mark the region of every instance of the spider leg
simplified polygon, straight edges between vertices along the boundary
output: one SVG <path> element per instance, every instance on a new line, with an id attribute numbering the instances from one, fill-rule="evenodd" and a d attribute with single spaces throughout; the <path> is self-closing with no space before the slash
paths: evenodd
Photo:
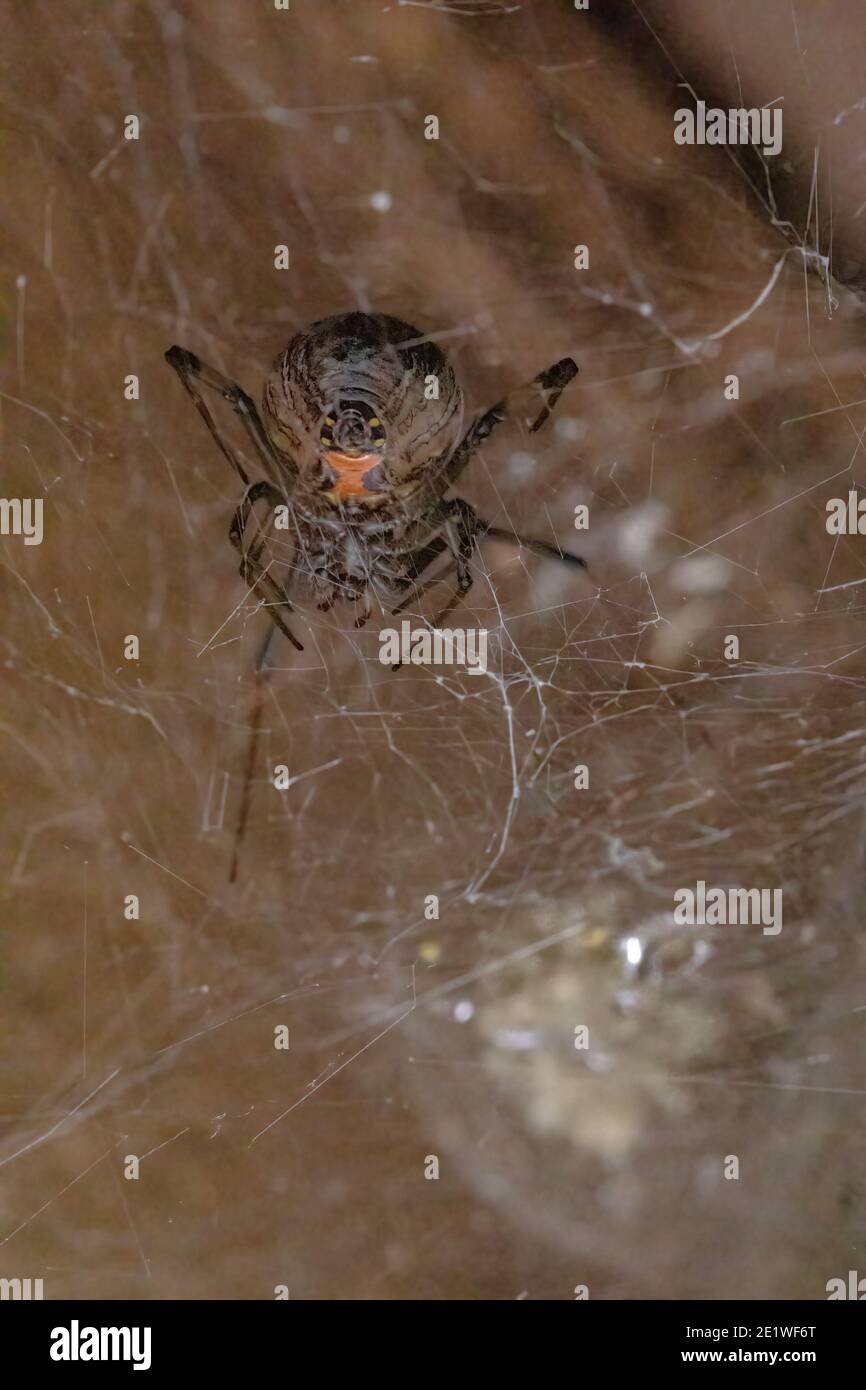
<path id="1" fill-rule="evenodd" d="M 569 551 L 565 551 L 543 541 L 526 537 L 506 529 L 493 526 L 479 519 L 479 535 L 505 541 L 527 550 L 542 557 L 554 559 L 572 568 L 587 569 L 587 562 L 583 558 Z"/>
<path id="2" fill-rule="evenodd" d="M 457 586 L 445 606 L 430 623 L 431 628 L 438 629 L 442 619 L 459 604 L 472 587 L 474 581 L 469 566 L 475 547 L 475 539 L 479 526 L 478 519 L 472 507 L 462 499 L 456 498 L 442 504 L 442 514 L 445 545 L 451 552 L 452 560 L 447 569 L 415 590 L 393 613 L 399 613 L 415 598 L 437 583 L 455 568 L 457 573 Z M 398 662 L 392 666 L 392 672 L 399 669 L 403 662 Z M 432 542 L 425 550 L 432 550 Z"/>
<path id="3" fill-rule="evenodd" d="M 241 574 L 249 584 L 251 590 L 260 599 L 262 608 L 267 612 L 276 628 L 285 636 L 297 651 L 304 651 L 303 644 L 297 639 L 276 610 L 278 606 L 290 607 L 281 589 L 268 575 L 266 570 L 259 570 L 257 580 L 251 581 L 249 576 L 250 566 L 244 563 L 241 569 Z"/>
<path id="4" fill-rule="evenodd" d="M 455 564 L 452 556 L 450 563 L 435 575 L 419 585 L 414 582 L 425 572 L 433 561 L 444 551 L 448 549 L 448 541 L 441 535 L 437 535 L 431 542 L 405 557 L 407 574 L 396 583 L 398 591 L 412 589 L 391 612 L 392 616 L 401 613 L 411 603 L 420 598 L 431 588 L 440 582 L 454 570 Z"/>
<path id="5" fill-rule="evenodd" d="M 261 600 L 274 624 L 298 651 L 303 651 L 303 646 L 286 624 L 277 609 L 284 608 L 291 613 L 292 606 L 285 586 L 280 585 L 268 573 L 268 568 L 261 565 L 260 556 L 267 537 L 263 535 L 258 545 L 247 550 L 244 546 L 245 533 L 252 508 L 260 498 L 265 497 L 271 506 L 284 503 L 284 496 L 268 482 L 257 482 L 249 487 L 234 516 L 229 534 L 230 541 L 241 554 L 240 575 Z"/>
<path id="6" fill-rule="evenodd" d="M 414 579 L 419 577 L 429 566 L 436 557 L 448 548 L 446 541 L 440 534 L 422 548 L 407 557 L 407 565 L 408 575 L 404 583 L 410 583 Z"/>
<path id="7" fill-rule="evenodd" d="M 412 582 L 422 575 L 442 552 L 449 549 L 449 542 L 440 533 L 424 546 L 405 557 L 406 575 L 395 584 L 399 592 L 412 586 L 412 591 L 391 611 L 391 615 L 395 616 L 404 611 L 413 602 L 419 599 L 432 588 L 449 577 L 456 567 L 456 561 L 452 553 L 449 564 L 418 586 Z"/>
<path id="8" fill-rule="evenodd" d="M 479 417 L 471 426 L 449 459 L 437 480 L 438 489 L 443 492 L 452 485 L 463 470 L 480 444 L 488 437 L 499 423 L 512 416 L 523 415 L 531 433 L 537 432 L 545 424 L 564 389 L 578 373 L 578 367 L 572 358 L 564 358 L 540 373 L 526 386 L 518 388 Z M 542 407 L 538 413 L 539 396 Z"/>
<path id="9" fill-rule="evenodd" d="M 467 571 L 465 579 L 461 579 L 458 573 L 458 585 L 448 601 L 431 623 L 432 629 L 439 629 L 443 620 L 462 600 L 470 590 L 474 581 L 473 576 Z"/>
<path id="10" fill-rule="evenodd" d="M 197 385 L 199 381 L 227 401 L 239 417 L 265 471 L 275 481 L 284 481 L 285 471 L 265 430 L 254 401 L 241 387 L 215 369 L 209 366 L 187 349 L 174 345 L 165 354 L 166 360 L 177 373 L 222 453 L 239 474 L 245 484 L 250 483 L 247 474 L 234 452 L 224 440 Z"/>
<path id="11" fill-rule="evenodd" d="M 435 575 L 420 585 L 415 585 L 411 593 L 391 612 L 395 616 L 456 570 L 458 575 L 458 596 L 462 597 L 471 588 L 473 581 L 468 565 L 475 548 L 475 535 L 484 529 L 473 508 L 464 499 L 456 498 L 440 503 L 438 516 L 444 533 L 438 536 L 410 557 L 411 572 L 407 583 L 422 573 L 437 555 L 448 549 L 451 556 L 449 564 Z"/>
<path id="12" fill-rule="evenodd" d="M 448 565 L 432 577 L 421 584 L 414 586 L 409 594 L 391 612 L 392 617 L 398 615 L 414 602 L 421 599 L 427 592 L 452 574 L 457 566 L 457 562 L 452 558 Z"/>
<path id="13" fill-rule="evenodd" d="M 235 512 L 229 534 L 233 545 L 240 549 L 252 509 L 261 498 L 266 498 L 271 508 L 285 504 L 285 497 L 271 484 L 261 480 L 248 486 L 243 498 Z"/>
<path id="14" fill-rule="evenodd" d="M 261 728 L 265 689 L 269 674 L 266 665 L 269 650 L 276 627 L 268 626 L 257 656 L 254 670 L 255 686 L 255 698 L 246 752 L 244 778 L 238 817 L 235 830 L 229 876 L 230 884 L 236 881 L 239 859 L 249 814 L 257 739 Z"/>
<path id="15" fill-rule="evenodd" d="M 473 508 L 461 498 L 455 498 L 445 504 L 450 514 L 445 523 L 445 534 L 453 554 L 457 576 L 457 586 L 450 599 L 430 624 L 434 629 L 439 627 L 443 618 L 459 604 L 473 586 L 474 578 L 468 566 L 476 546 L 476 536 L 479 531 L 479 520 Z"/>

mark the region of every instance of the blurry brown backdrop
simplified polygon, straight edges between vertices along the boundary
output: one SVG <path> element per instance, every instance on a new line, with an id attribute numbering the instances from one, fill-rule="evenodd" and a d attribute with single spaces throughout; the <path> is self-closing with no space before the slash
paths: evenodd
<path id="1" fill-rule="evenodd" d="M 296 1298 L 570 1298 L 579 1283 L 594 1297 L 824 1297 L 826 1281 L 863 1262 L 863 1028 L 864 540 L 827 536 L 824 504 L 864 479 L 863 235 L 866 19 L 854 2 L 723 4 L 413 3 L 205 0 L 69 0 L 63 7 L 4 1 L 2 112 L 2 495 L 46 498 L 43 545 L 2 538 L 4 806 L 0 956 L 0 1277 L 44 1277 L 46 1297 L 270 1298 L 281 1284 Z M 460 489 L 489 516 L 584 551 L 587 578 L 488 544 L 467 612 L 496 636 L 490 678 L 379 666 L 376 630 L 356 635 L 346 614 L 298 616 L 305 654 L 276 648 L 239 882 L 226 882 L 262 617 L 245 598 L 226 533 L 238 488 L 162 356 L 179 341 L 254 393 L 288 337 L 311 320 L 355 306 L 405 317 L 452 353 L 474 410 L 569 352 L 581 371 L 543 435 L 502 427 Z M 763 163 L 751 150 L 675 146 L 672 113 L 698 96 L 711 105 L 782 105 L 784 151 Z M 784 930 L 673 928 L 673 892 L 696 882 L 784 888 Z M 293 786 L 279 794 L 268 779 L 275 763 L 288 764 Z M 589 533 L 572 529 L 577 504 L 590 505 Z M 139 635 L 140 661 L 123 660 L 126 635 Z M 275 245 L 290 247 L 291 269 L 274 270 Z M 590 767 L 590 790 L 574 790 L 576 765 Z M 723 1179 L 726 1155 L 739 1156 L 740 1180 Z M 589 246 L 590 269 L 574 270 L 575 245 Z M 127 1155 L 142 1158 L 139 1180 L 123 1177 Z M 140 139 L 122 138 L 128 114 L 140 117 Z M 139 376 L 140 400 L 124 399 L 126 375 Z"/>

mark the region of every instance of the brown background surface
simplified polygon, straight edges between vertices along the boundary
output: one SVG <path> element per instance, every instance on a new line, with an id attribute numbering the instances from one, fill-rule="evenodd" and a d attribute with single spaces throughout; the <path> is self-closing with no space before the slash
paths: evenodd
<path id="1" fill-rule="evenodd" d="M 0 1277 L 44 1277 L 46 1297 L 270 1298 L 281 1283 L 297 1298 L 569 1298 L 580 1283 L 596 1298 L 823 1298 L 827 1280 L 863 1263 L 863 1023 L 864 541 L 827 536 L 824 503 L 864 478 L 863 242 L 866 20 L 855 3 L 594 4 L 400 4 L 188 0 L 6 4 L 2 96 L 3 495 L 45 497 L 44 544 L 2 538 L 3 897 L 0 972 Z M 313 319 L 358 306 L 415 322 L 451 352 L 474 410 L 568 352 L 581 372 L 542 436 L 502 427 L 460 489 L 490 516 L 584 550 L 588 577 L 486 544 L 468 611 L 496 637 L 490 677 L 411 669 L 393 676 L 377 663 L 379 619 L 358 635 L 345 612 L 297 615 L 306 653 L 276 647 L 239 882 L 226 882 L 262 615 L 246 600 L 226 531 L 238 489 L 162 356 L 180 341 L 253 392 L 290 335 Z M 783 103 L 784 152 L 764 165 L 749 151 L 675 146 L 672 112 L 692 97 L 713 105 Z M 696 882 L 784 888 L 784 930 L 672 928 L 672 893 Z M 295 780 L 279 794 L 267 778 L 280 762 Z M 571 526 L 579 502 L 592 509 L 588 536 Z M 140 140 L 121 138 L 126 114 L 140 116 Z M 590 790 L 572 789 L 576 764 L 589 764 Z M 276 1025 L 290 1026 L 291 1051 L 274 1051 Z M 590 270 L 573 269 L 575 244 L 590 246 Z M 728 372 L 740 375 L 740 401 L 723 399 Z M 138 1182 L 123 1179 L 128 1154 L 143 1157 Z M 141 640 L 139 663 L 122 659 L 128 633 Z M 290 246 L 291 270 L 274 270 L 276 244 Z M 126 374 L 139 375 L 140 401 L 124 400 Z M 740 662 L 722 658 L 729 633 L 740 637 Z M 424 141 L 425 115 L 439 116 L 440 140 Z M 426 895 L 440 895 L 440 920 L 424 920 Z M 722 1178 L 729 1154 L 740 1157 L 740 1181 Z M 141 920 L 124 920 L 124 897 L 135 893 Z"/>

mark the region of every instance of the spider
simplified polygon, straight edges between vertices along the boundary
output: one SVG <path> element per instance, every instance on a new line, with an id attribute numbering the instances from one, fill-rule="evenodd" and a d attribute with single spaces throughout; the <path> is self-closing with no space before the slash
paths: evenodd
<path id="1" fill-rule="evenodd" d="M 299 651 L 304 649 L 287 620 L 300 587 L 323 612 L 342 599 L 356 606 L 355 626 L 361 628 L 370 617 L 372 593 L 399 612 L 445 578 L 456 575 L 453 593 L 431 624 L 435 629 L 473 586 L 470 565 L 478 540 L 487 535 L 574 568 L 586 568 L 582 557 L 487 522 L 461 497 L 446 497 L 479 446 L 501 421 L 521 413 L 533 434 L 544 425 L 561 394 L 579 371 L 572 358 L 563 358 L 480 415 L 463 433 L 463 394 L 445 353 L 411 325 L 387 315 L 352 312 L 319 320 L 291 340 L 264 385 L 261 416 L 252 398 L 238 385 L 182 347 L 172 346 L 165 354 L 245 490 L 230 527 L 229 538 L 240 554 L 240 574 L 273 620 L 255 667 L 261 675 L 275 628 Z M 222 396 L 240 418 L 263 476 L 252 481 L 241 459 L 219 430 L 200 387 Z M 286 580 L 278 581 L 262 558 L 271 530 L 284 530 L 289 544 Z M 429 567 L 447 552 L 447 563 L 430 578 Z M 267 504 L 264 516 L 254 513 L 259 503 Z"/>

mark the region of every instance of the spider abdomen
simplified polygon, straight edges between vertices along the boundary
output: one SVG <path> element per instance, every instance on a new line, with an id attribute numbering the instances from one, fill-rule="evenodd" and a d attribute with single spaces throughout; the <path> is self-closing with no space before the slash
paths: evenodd
<path id="1" fill-rule="evenodd" d="M 390 316 L 356 312 L 320 320 L 291 340 L 265 385 L 263 403 L 266 428 L 278 451 L 291 456 L 287 466 L 297 489 L 319 504 L 314 510 L 325 512 L 350 500 L 354 510 L 383 507 L 396 490 L 413 486 L 446 460 L 459 440 L 463 415 L 463 395 L 453 370 L 443 351 L 411 325 Z"/>

